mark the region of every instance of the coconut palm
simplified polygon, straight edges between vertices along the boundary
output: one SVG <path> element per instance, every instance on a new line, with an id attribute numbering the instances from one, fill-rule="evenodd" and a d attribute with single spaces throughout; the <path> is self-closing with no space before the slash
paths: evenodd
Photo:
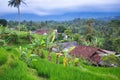
<path id="1" fill-rule="evenodd" d="M 18 20 L 19 32 L 20 30 L 20 7 L 21 3 L 26 4 L 23 0 L 9 0 L 8 2 L 8 6 L 15 7 L 17 7 L 18 11 Z"/>

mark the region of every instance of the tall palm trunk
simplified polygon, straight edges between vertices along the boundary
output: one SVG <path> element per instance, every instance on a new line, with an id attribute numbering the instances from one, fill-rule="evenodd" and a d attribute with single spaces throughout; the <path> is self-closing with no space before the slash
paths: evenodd
<path id="1" fill-rule="evenodd" d="M 19 33 L 20 31 L 20 8 L 18 4 L 18 21 Z"/>

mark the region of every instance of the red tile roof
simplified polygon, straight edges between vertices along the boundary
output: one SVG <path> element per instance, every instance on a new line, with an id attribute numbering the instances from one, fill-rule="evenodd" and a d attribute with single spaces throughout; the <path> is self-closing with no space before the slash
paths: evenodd
<path id="1" fill-rule="evenodd" d="M 72 55 L 76 54 L 76 57 L 78 57 L 82 56 L 86 58 L 88 58 L 92 55 L 97 51 L 97 48 L 95 48 L 88 46 L 76 46 L 70 53 L 70 55 Z"/>
<path id="2" fill-rule="evenodd" d="M 75 56 L 74 55 L 77 57 L 82 57 L 80 56 L 84 57 L 84 58 L 89 60 L 93 62 L 99 63 L 100 59 L 100 56 L 95 52 L 99 50 L 98 49 L 93 47 L 87 46 L 76 46 L 70 53 L 71 56 Z"/>
<path id="3" fill-rule="evenodd" d="M 47 30 L 37 30 L 36 33 L 38 34 L 42 34 L 47 33 L 48 35 L 49 31 Z"/>
<path id="4" fill-rule="evenodd" d="M 101 56 L 100 58 L 99 54 L 94 54 L 94 55 L 90 57 L 91 62 L 95 63 L 93 64 L 98 64 L 101 60 L 100 61 Z"/>

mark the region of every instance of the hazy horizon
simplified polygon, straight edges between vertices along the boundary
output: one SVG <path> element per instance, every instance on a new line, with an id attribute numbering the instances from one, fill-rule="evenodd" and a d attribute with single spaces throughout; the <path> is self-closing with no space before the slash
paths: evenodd
<path id="1" fill-rule="evenodd" d="M 27 5 L 25 5 L 21 4 L 20 8 L 21 12 L 21 20 L 31 20 L 35 21 L 44 20 L 67 20 L 75 18 L 92 18 L 107 17 L 120 16 L 120 4 L 119 0 L 102 0 L 98 1 L 94 0 L 83 0 L 85 1 L 77 0 L 62 0 L 58 1 L 54 0 L 24 0 L 25 1 Z M 8 1 L 10 0 L 5 0 L 3 4 L 3 0 L 0 0 L 0 18 L 4 18 L 8 20 L 17 20 L 17 8 L 11 7 L 8 6 Z"/>

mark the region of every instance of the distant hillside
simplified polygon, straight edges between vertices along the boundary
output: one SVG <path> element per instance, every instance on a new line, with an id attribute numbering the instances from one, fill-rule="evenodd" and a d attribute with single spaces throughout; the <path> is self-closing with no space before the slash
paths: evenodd
<path id="1" fill-rule="evenodd" d="M 120 20 L 120 16 L 116 16 L 112 17 L 108 17 L 96 18 L 99 20 L 109 21 L 112 20 Z"/>
<path id="2" fill-rule="evenodd" d="M 41 16 L 33 14 L 27 14 L 21 13 L 21 20 L 26 20 L 31 21 L 29 20 L 36 21 L 40 21 L 53 20 L 58 21 L 71 20 L 75 18 L 97 18 L 105 20 L 110 20 L 111 18 L 120 19 L 120 12 L 78 12 L 74 13 L 68 13 L 60 15 L 47 15 Z M 3 18 L 9 20 L 17 20 L 18 16 L 17 14 L 7 14 L 3 15 L 0 15 L 0 18 Z M 118 17 L 113 17 L 116 16 Z"/>

